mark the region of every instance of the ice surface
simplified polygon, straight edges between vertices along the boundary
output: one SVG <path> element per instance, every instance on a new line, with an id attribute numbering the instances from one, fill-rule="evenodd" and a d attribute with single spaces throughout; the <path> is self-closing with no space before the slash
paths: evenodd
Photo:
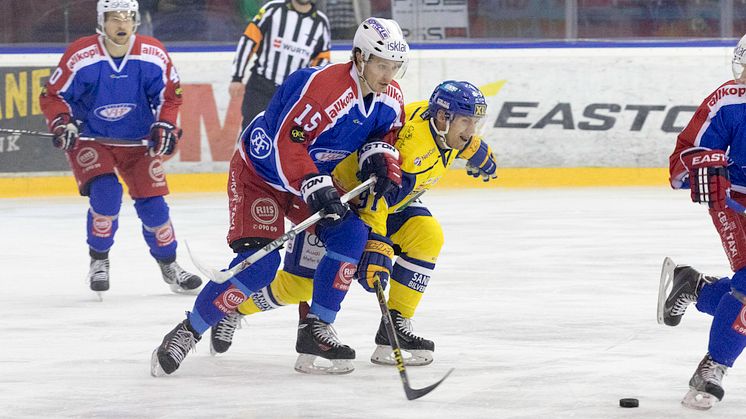
<path id="1" fill-rule="evenodd" d="M 687 193 L 658 188 L 431 191 L 424 199 L 443 226 L 447 241 L 414 323 L 416 332 L 436 342 L 435 362 L 431 366 L 407 368 L 413 387 L 422 387 L 439 379 L 451 366 L 457 369 L 436 391 L 417 401 L 406 401 L 396 369 L 369 363 L 380 313 L 374 296 L 354 285 L 335 324 L 342 340 L 357 350 L 356 371 L 347 376 L 325 377 L 302 375 L 293 371 L 296 313 L 294 306 L 249 317 L 228 354 L 211 358 L 207 336 L 173 376 L 155 379 L 149 375 L 150 353 L 191 307 L 195 297 L 171 294 L 140 235 L 140 224 L 128 199 L 124 204 L 111 260 L 112 286 L 100 303 L 84 282 L 89 264 L 84 234 L 87 201 L 82 198 L 0 200 L 0 322 L 3 334 L 0 346 L 0 417 L 115 417 L 374 418 L 698 418 L 704 415 L 679 406 L 691 375 L 706 350 L 710 317 L 691 308 L 678 328 L 657 325 L 655 305 L 661 263 L 665 255 L 711 274 L 729 274 L 727 260 L 705 209 L 689 202 Z M 232 255 L 226 245 L 227 205 L 225 195 L 176 195 L 168 198 L 178 238 L 215 268 L 224 267 Z M 705 416 L 716 418 L 743 417 L 746 396 L 743 370 L 736 365 L 724 382 L 727 395 Z M 618 398 L 639 397 L 639 409 L 618 408 Z M 179 262 L 188 269 L 194 269 L 183 246 L 179 248 Z"/>

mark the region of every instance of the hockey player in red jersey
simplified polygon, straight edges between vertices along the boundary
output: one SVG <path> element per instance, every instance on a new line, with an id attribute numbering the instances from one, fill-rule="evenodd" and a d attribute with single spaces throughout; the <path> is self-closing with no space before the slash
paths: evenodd
<path id="1" fill-rule="evenodd" d="M 369 227 L 341 201 L 330 174 L 334 167 L 350 154 L 365 149 L 360 155 L 360 177 L 364 180 L 376 174 L 375 195 L 379 197 L 401 185 L 398 153 L 393 146 L 404 120 L 403 97 L 395 78 L 406 68 L 408 47 L 398 23 L 388 19 L 368 18 L 360 25 L 355 34 L 351 61 L 320 68 L 306 68 L 293 73 L 278 89 L 266 110 L 255 118 L 243 133 L 230 165 L 228 186 L 230 221 L 227 242 L 237 255 L 229 266 L 235 266 L 285 232 L 284 216 L 296 223 L 319 210 L 326 214 L 314 230 L 328 251 L 320 261 L 314 277 L 313 303 L 307 316 L 299 325 L 296 346 L 300 358 L 295 368 L 303 372 L 313 372 L 318 368 L 338 374 L 351 372 L 355 351 L 340 341 L 332 325 L 353 279 L 356 267 L 361 259 L 371 260 L 370 265 L 385 268 L 385 257 L 369 245 Z M 204 287 L 187 318 L 165 336 L 160 346 L 153 352 L 151 374 L 156 375 L 173 373 L 204 332 L 232 312 L 251 294 L 267 286 L 274 278 L 281 262 L 278 249 L 258 261 L 222 285 L 211 281 Z M 317 356 L 333 361 L 331 367 L 314 365 Z"/>
<path id="2" fill-rule="evenodd" d="M 178 75 L 163 45 L 154 38 L 135 34 L 140 19 L 137 0 L 99 0 L 97 4 L 97 35 L 83 37 L 69 46 L 42 92 L 39 102 L 54 136 L 53 144 L 66 152 L 81 195 L 88 196 L 90 205 L 87 216 L 87 241 L 91 258 L 88 278 L 90 289 L 100 294 L 109 289 L 109 251 L 114 243 L 123 191 L 115 170 L 127 185 L 138 216 L 142 222 L 142 234 L 160 268 L 163 279 L 174 292 L 194 292 L 201 284 L 201 278 L 183 270 L 176 261 L 176 240 L 167 205 L 163 197 L 168 191 L 161 156 L 173 154 L 180 132 L 175 126 L 181 98 Z M 133 145 L 113 146 L 77 141 L 81 134 L 92 137 L 111 137 L 131 141 Z M 140 145 L 143 138 L 148 138 L 150 144 L 147 151 Z"/>
<path id="3" fill-rule="evenodd" d="M 746 125 L 746 56 L 746 35 L 736 47 L 732 61 L 734 78 L 723 84 L 704 100 L 685 129 L 679 134 L 675 150 L 670 157 L 670 181 L 674 188 L 689 189 L 692 201 L 706 205 L 715 227 L 718 232 L 734 273 L 731 278 L 717 278 L 704 275 L 686 265 L 675 265 L 668 257 L 664 262 L 658 304 L 658 322 L 671 326 L 678 325 L 688 305 L 695 302 L 698 310 L 713 316 L 709 339 L 708 351 L 699 364 L 689 382 L 690 389 L 682 401 L 685 406 L 702 410 L 710 408 L 724 397 L 722 378 L 746 346 L 746 229 L 746 217 L 728 206 L 729 196 L 740 205 L 746 205 Z"/>

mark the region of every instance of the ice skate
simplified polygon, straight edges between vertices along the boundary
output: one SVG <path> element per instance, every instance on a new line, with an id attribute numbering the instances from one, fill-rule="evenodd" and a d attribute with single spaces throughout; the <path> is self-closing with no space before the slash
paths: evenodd
<path id="1" fill-rule="evenodd" d="M 214 326 L 211 328 L 210 341 L 210 351 L 213 356 L 224 353 L 230 348 L 235 330 L 241 326 L 241 321 L 245 316 L 237 312 L 235 312 L 227 315 Z"/>
<path id="2" fill-rule="evenodd" d="M 109 259 L 105 258 L 101 259 L 91 258 L 88 279 L 90 289 L 97 294 L 99 301 L 103 301 L 103 292 L 109 290 L 110 286 L 109 279 Z"/>
<path id="3" fill-rule="evenodd" d="M 682 405 L 697 410 L 708 410 L 717 402 L 721 401 L 724 395 L 724 390 L 722 387 L 722 379 L 727 373 L 727 366 L 718 363 L 712 359 L 708 353 L 700 363 L 697 368 L 689 383 L 690 390 L 685 396 L 682 401 Z"/>
<path id="4" fill-rule="evenodd" d="M 434 342 L 415 335 L 414 335 L 410 319 L 403 317 L 397 310 L 390 310 L 389 309 L 404 361 L 404 364 L 408 366 L 420 366 L 427 365 L 433 362 Z M 371 362 L 382 365 L 396 365 L 389 339 L 383 319 L 382 319 L 375 337 L 375 341 L 377 347 L 371 357 Z"/>
<path id="5" fill-rule="evenodd" d="M 312 374 L 346 374 L 355 370 L 351 360 L 355 359 L 355 350 L 341 343 L 332 325 L 322 321 L 315 316 L 310 315 L 299 323 L 296 348 L 299 355 L 295 364 L 295 371 Z M 318 357 L 328 360 L 330 365 L 316 364 Z"/>
<path id="6" fill-rule="evenodd" d="M 158 264 L 161 270 L 163 276 L 163 280 L 168 284 L 173 292 L 179 294 L 187 294 L 196 295 L 198 292 L 198 288 L 202 285 L 202 280 L 196 275 L 190 273 L 181 268 L 176 261 L 166 262 L 158 261 Z"/>
<path id="7" fill-rule="evenodd" d="M 170 374 L 177 370 L 189 351 L 194 349 L 196 344 L 201 338 L 196 331 L 194 331 L 189 323 L 188 319 L 180 323 L 171 331 L 165 336 L 160 346 L 153 351 L 151 359 L 151 376 L 156 377 Z"/>
<path id="8" fill-rule="evenodd" d="M 684 265 L 676 265 L 668 256 L 663 263 L 659 287 L 658 304 L 658 323 L 670 326 L 677 326 L 680 322 L 688 306 L 692 303 L 696 302 L 700 291 L 705 284 L 715 282 L 717 278 L 705 276 L 690 266 Z"/>

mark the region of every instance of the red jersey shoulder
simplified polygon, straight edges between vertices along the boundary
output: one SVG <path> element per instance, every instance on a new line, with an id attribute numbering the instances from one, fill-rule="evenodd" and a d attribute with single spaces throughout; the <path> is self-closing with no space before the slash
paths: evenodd
<path id="1" fill-rule="evenodd" d="M 403 93 L 400 86 L 396 80 L 392 80 L 392 81 L 388 86 L 385 93 L 387 95 L 399 102 L 402 107 L 404 106 Z"/>
<path id="2" fill-rule="evenodd" d="M 358 89 L 351 76 L 352 62 L 345 64 L 333 64 L 318 71 L 313 77 L 304 95 L 320 104 L 324 108 L 324 112 L 329 119 L 334 120 L 350 106 L 355 106 L 358 93 Z"/>
<path id="3" fill-rule="evenodd" d="M 141 56 L 154 59 L 166 66 L 170 63 L 170 59 L 167 53 L 165 46 L 156 38 L 149 36 L 137 34 L 134 43 L 132 52 Z"/>
<path id="4" fill-rule="evenodd" d="M 729 80 L 721 85 L 703 101 L 702 106 L 707 106 L 710 110 L 726 104 L 730 104 L 742 102 L 746 102 L 746 85 L 738 84 L 733 80 Z"/>
<path id="5" fill-rule="evenodd" d="M 73 42 L 66 50 L 60 64 L 70 71 L 74 71 L 80 67 L 99 60 L 104 56 L 98 41 L 98 35 L 92 35 L 80 38 Z"/>

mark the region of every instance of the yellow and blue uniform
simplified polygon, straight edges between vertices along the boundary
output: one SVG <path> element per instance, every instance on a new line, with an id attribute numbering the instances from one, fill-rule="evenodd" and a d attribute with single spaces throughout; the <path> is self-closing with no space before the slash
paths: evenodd
<path id="1" fill-rule="evenodd" d="M 406 122 L 400 131 L 395 145 L 401 155 L 402 187 L 396 193 L 374 202 L 371 196 L 363 196 L 357 205 L 357 212 L 373 233 L 388 237 L 393 243 L 398 255 L 391 274 L 392 278 L 388 304 L 390 309 L 399 311 L 403 316 L 409 318 L 413 316 L 431 276 L 444 241 L 443 233 L 440 225 L 418 198 L 436 184 L 457 157 L 471 159 L 480 147 L 481 139 L 475 135 L 462 151 L 451 149 L 441 149 L 435 141 L 436 135 L 425 112 L 428 108 L 428 100 L 409 104 L 405 108 Z M 241 314 L 249 314 L 272 309 L 279 306 L 307 301 L 311 298 L 313 270 L 323 254 L 324 249 L 313 235 L 305 234 L 298 237 L 287 249 L 284 270 L 280 271 L 270 286 L 254 294 L 237 309 Z M 342 190 L 349 190 L 361 183 L 356 176 L 358 169 L 357 153 L 353 153 L 340 163 L 333 171 L 334 180 Z"/>

